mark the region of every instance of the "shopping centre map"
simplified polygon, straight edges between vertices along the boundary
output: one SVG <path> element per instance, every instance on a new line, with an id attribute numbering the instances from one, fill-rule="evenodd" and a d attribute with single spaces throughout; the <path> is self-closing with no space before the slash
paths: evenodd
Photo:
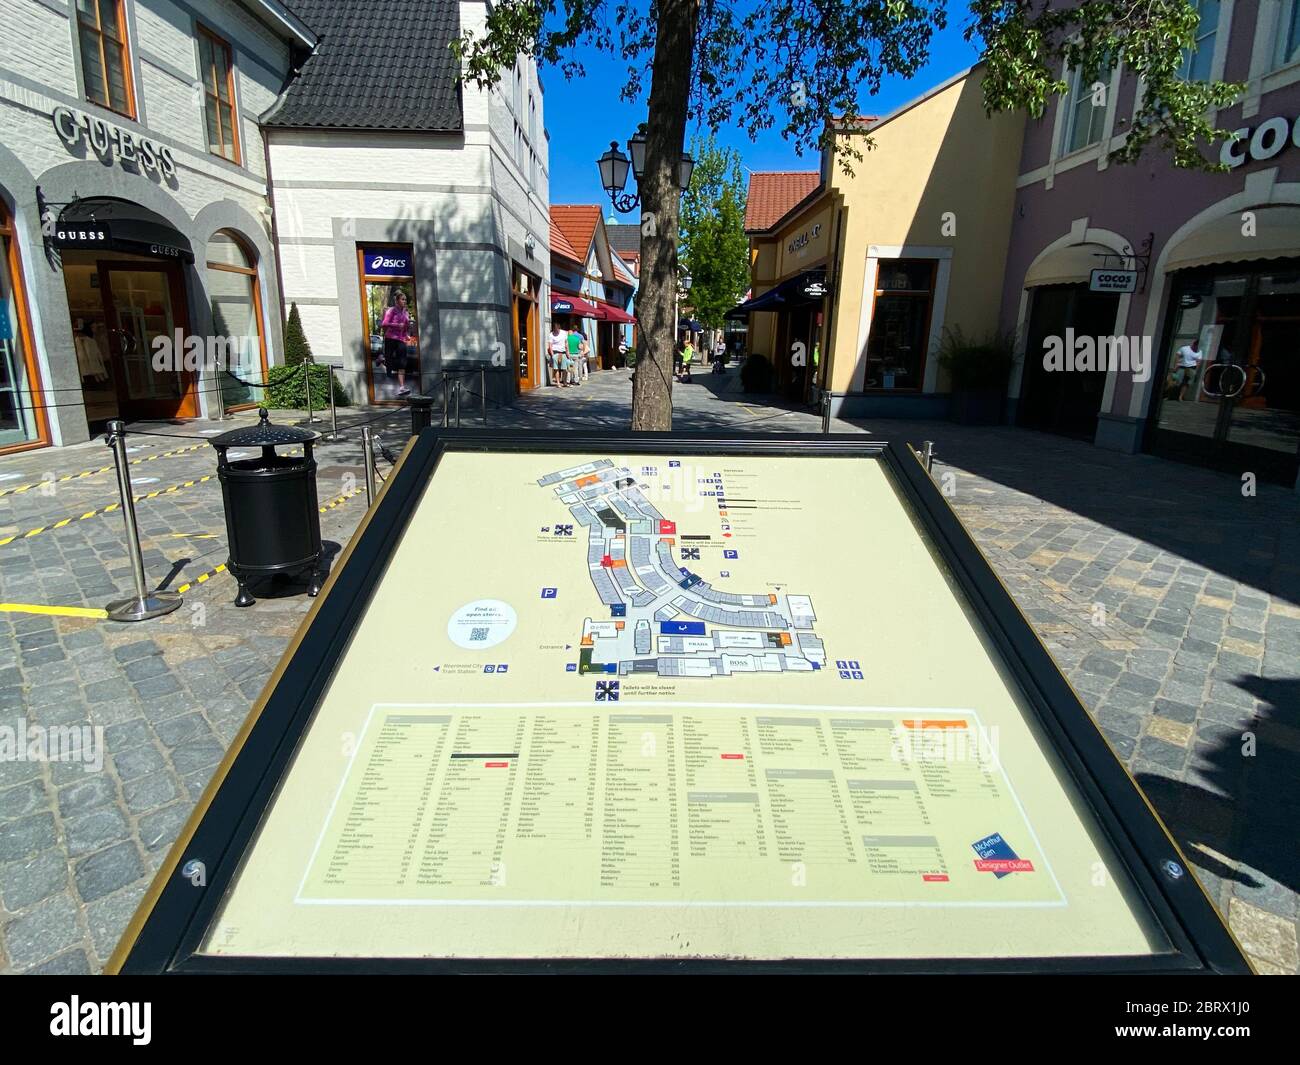
<path id="1" fill-rule="evenodd" d="M 1159 946 L 1069 775 L 1056 761 L 987 636 L 880 462 L 865 458 L 511 453 L 446 453 L 401 534 L 203 948 L 206 953 L 470 957 L 887 957 L 1145 953 Z"/>

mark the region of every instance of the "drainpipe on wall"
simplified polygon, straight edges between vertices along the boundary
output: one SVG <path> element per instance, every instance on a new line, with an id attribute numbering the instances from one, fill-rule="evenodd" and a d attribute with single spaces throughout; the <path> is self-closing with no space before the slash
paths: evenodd
<path id="1" fill-rule="evenodd" d="M 283 283 L 283 275 L 280 243 L 278 233 L 278 218 L 272 193 L 273 186 L 271 160 L 269 150 L 269 134 L 263 127 L 262 136 L 267 192 L 267 203 L 271 213 L 271 239 L 275 263 L 276 284 L 278 307 L 278 332 L 281 359 L 283 360 L 284 328 L 287 316 Z"/>

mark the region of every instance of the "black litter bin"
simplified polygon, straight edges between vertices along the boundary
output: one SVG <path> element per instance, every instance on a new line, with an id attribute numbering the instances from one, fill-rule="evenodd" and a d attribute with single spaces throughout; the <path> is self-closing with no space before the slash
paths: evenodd
<path id="1" fill-rule="evenodd" d="M 247 587 L 254 578 L 312 571 L 308 595 L 317 596 L 323 579 L 320 521 L 316 484 L 316 464 L 311 451 L 320 434 L 295 427 L 271 424 L 266 410 L 261 408 L 259 424 L 232 430 L 210 440 L 218 454 L 218 475 L 222 490 L 229 549 L 227 567 L 240 583 L 235 606 L 246 607 L 256 602 Z M 260 457 L 228 460 L 227 449 L 260 447 Z M 276 447 L 299 444 L 304 448 L 300 458 L 277 454 Z"/>

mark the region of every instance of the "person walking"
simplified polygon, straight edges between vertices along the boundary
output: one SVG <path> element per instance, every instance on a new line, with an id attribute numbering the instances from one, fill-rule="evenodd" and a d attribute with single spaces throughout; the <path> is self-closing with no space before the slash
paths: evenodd
<path id="1" fill-rule="evenodd" d="M 1177 400 L 1186 401 L 1190 389 L 1194 401 L 1197 397 L 1197 391 L 1195 387 L 1204 355 L 1199 346 L 1199 338 L 1193 338 L 1190 343 L 1180 348 L 1177 353 L 1178 365 L 1174 375 L 1174 382 L 1177 389 Z"/>
<path id="2" fill-rule="evenodd" d="M 575 329 L 569 332 L 567 339 L 567 380 L 568 384 L 581 385 L 578 376 L 578 361 L 586 344 L 585 337 Z"/>
<path id="3" fill-rule="evenodd" d="M 547 339 L 547 365 L 551 384 L 556 387 L 562 387 L 561 372 L 561 366 L 563 358 L 567 350 L 567 333 L 558 324 L 553 322 L 552 329 Z"/>
<path id="4" fill-rule="evenodd" d="M 393 304 L 386 309 L 381 324 L 381 330 L 384 340 L 384 363 L 389 374 L 396 372 L 398 377 L 398 390 L 396 395 L 400 397 L 409 394 L 410 389 L 406 387 L 405 380 L 407 364 L 407 351 L 406 338 L 410 332 L 411 317 L 407 308 L 407 295 L 399 290 L 396 295 Z"/>
<path id="5" fill-rule="evenodd" d="M 589 361 L 591 349 L 589 343 L 584 336 L 581 341 L 578 364 L 579 370 L 579 383 L 585 382 L 589 375 Z"/>
<path id="6" fill-rule="evenodd" d="M 691 367 L 695 354 L 693 346 L 691 341 L 688 337 L 683 346 L 681 355 L 683 372 L 682 379 L 685 382 L 691 382 Z"/>

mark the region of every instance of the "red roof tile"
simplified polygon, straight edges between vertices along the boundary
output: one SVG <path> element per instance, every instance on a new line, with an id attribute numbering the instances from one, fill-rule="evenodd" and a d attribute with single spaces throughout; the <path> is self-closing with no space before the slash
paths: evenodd
<path id="1" fill-rule="evenodd" d="M 820 173 L 815 171 L 780 171 L 776 172 L 753 172 L 749 181 L 744 227 L 747 232 L 767 230 L 792 208 L 816 189 L 820 183 Z"/>
<path id="2" fill-rule="evenodd" d="M 552 218 L 549 229 L 549 241 L 551 253 L 570 259 L 580 265 L 583 261 L 564 234 L 556 225 Z"/>
<path id="3" fill-rule="evenodd" d="M 561 245 L 561 253 L 572 257 L 576 262 L 585 263 L 596 227 L 601 221 L 601 209 L 599 205 L 563 205 L 551 204 L 550 209 L 550 220 L 553 231 L 558 229 L 569 246 L 567 251 Z"/>

